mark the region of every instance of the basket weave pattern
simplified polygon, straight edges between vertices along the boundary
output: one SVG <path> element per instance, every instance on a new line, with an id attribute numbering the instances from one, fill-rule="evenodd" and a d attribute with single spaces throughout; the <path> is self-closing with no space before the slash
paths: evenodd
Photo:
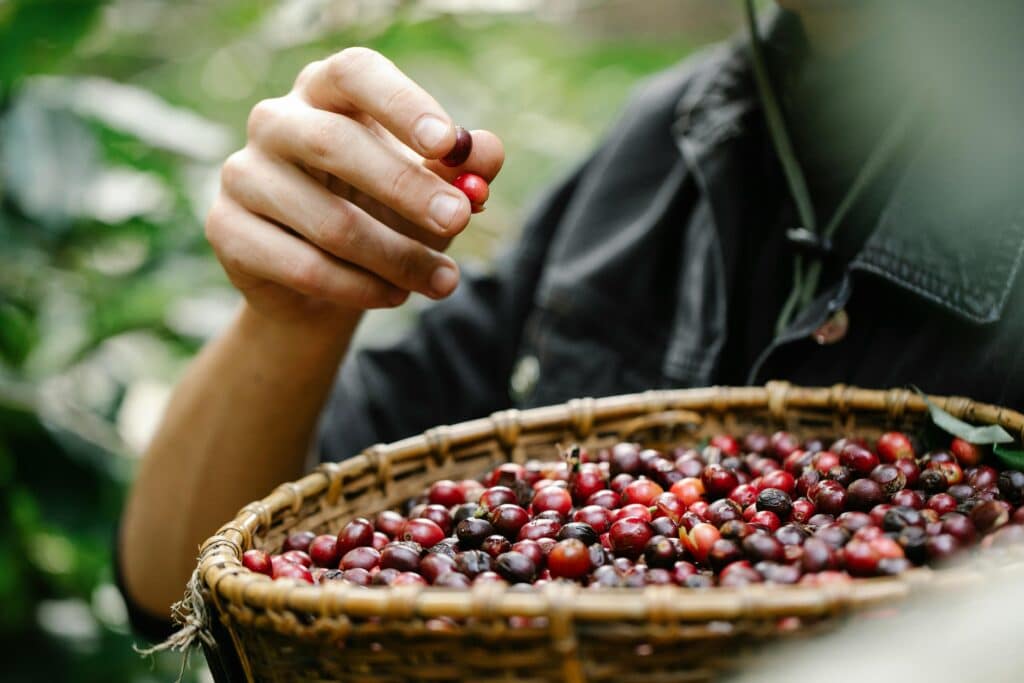
<path id="1" fill-rule="evenodd" d="M 242 680 L 257 681 L 533 681 L 706 681 L 736 661 L 745 644 L 806 633 L 851 609 L 893 603 L 920 588 L 974 580 L 969 571 L 915 569 L 898 577 L 861 580 L 830 586 L 761 586 L 696 590 L 669 586 L 591 591 L 576 585 L 553 584 L 527 591 L 489 582 L 466 591 L 411 586 L 369 589 L 333 582 L 319 586 L 270 579 L 241 568 L 241 553 L 252 547 L 278 552 L 287 534 L 296 528 L 334 534 L 348 520 L 398 506 L 437 479 L 475 477 L 503 462 L 556 458 L 559 445 L 578 443 L 593 448 L 631 439 L 656 447 L 692 443 L 716 433 L 786 428 L 801 437 L 856 434 L 871 439 L 890 429 L 914 430 L 927 416 L 925 401 L 905 389 L 878 391 L 843 386 L 803 388 L 773 382 L 761 387 L 653 391 L 601 399 L 576 399 L 566 404 L 523 411 L 504 411 L 483 419 L 432 429 L 421 436 L 374 447 L 347 461 L 325 464 L 300 481 L 284 484 L 263 500 L 250 504 L 202 546 L 198 571 L 200 595 L 218 625 L 220 650 L 234 651 Z M 1024 414 L 958 397 L 933 397 L 935 403 L 965 421 L 1001 425 L 1017 437 L 1023 433 Z M 780 619 L 799 616 L 801 629 L 780 629 Z"/>

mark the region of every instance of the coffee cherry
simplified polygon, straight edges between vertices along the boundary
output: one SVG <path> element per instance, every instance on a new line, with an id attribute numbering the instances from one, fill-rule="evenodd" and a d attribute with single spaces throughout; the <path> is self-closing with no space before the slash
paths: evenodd
<path id="1" fill-rule="evenodd" d="M 727 539 L 721 538 L 714 542 L 708 552 L 707 558 L 707 562 L 715 572 L 720 572 L 727 566 L 743 558 L 743 552 L 739 544 L 734 541 Z"/>
<path id="2" fill-rule="evenodd" d="M 970 519 L 973 524 L 978 531 L 983 534 L 989 533 L 1006 524 L 1009 520 L 1009 515 L 1010 511 L 1009 507 L 1005 502 L 993 500 L 981 502 L 971 510 Z"/>
<path id="3" fill-rule="evenodd" d="M 291 550 L 281 554 L 281 557 L 285 560 L 308 568 L 312 567 L 312 559 L 307 552 L 305 552 L 298 550 Z"/>
<path id="4" fill-rule="evenodd" d="M 493 561 L 490 555 L 480 550 L 469 550 L 458 553 L 455 558 L 456 570 L 470 578 L 475 578 L 483 572 L 491 571 L 493 566 Z"/>
<path id="5" fill-rule="evenodd" d="M 741 506 L 741 508 L 745 508 L 752 504 L 756 503 L 757 497 L 759 492 L 757 487 L 751 484 L 740 484 L 730 492 L 728 499 L 735 502 Z"/>
<path id="6" fill-rule="evenodd" d="M 902 506 L 911 507 L 915 509 L 920 509 L 924 508 L 926 503 L 924 497 L 919 492 L 908 489 L 903 489 L 892 495 L 892 504 L 896 506 Z"/>
<path id="7" fill-rule="evenodd" d="M 612 522 L 629 517 L 635 517 L 650 522 L 652 517 L 649 507 L 638 504 L 629 504 L 622 507 L 612 513 Z"/>
<path id="8" fill-rule="evenodd" d="M 373 541 L 374 527 L 366 518 L 356 518 L 348 523 L 339 533 L 337 537 L 337 552 L 339 556 L 343 556 L 349 551 L 354 548 L 372 545 Z"/>
<path id="9" fill-rule="evenodd" d="M 761 489 L 763 490 L 771 488 L 781 490 L 791 497 L 795 491 L 795 486 L 796 482 L 794 476 L 788 472 L 783 470 L 777 470 L 763 475 Z"/>
<path id="10" fill-rule="evenodd" d="M 561 578 L 576 579 L 588 573 L 591 568 L 589 554 L 585 545 L 577 539 L 569 538 L 558 542 L 548 555 L 547 566 L 553 578 Z"/>
<path id="11" fill-rule="evenodd" d="M 921 487 L 926 493 L 931 494 L 939 493 L 945 491 L 948 486 L 948 482 L 946 476 L 938 470 L 933 468 L 926 468 L 919 476 L 918 482 Z"/>
<path id="12" fill-rule="evenodd" d="M 472 136 L 466 129 L 461 126 L 455 125 L 456 139 L 451 151 L 440 160 L 445 166 L 452 167 L 456 167 L 465 163 L 468 159 L 472 150 L 473 142 Z"/>
<path id="13" fill-rule="evenodd" d="M 282 547 L 282 553 L 294 550 L 308 552 L 309 546 L 315 537 L 314 533 L 310 531 L 299 531 L 288 534 Z"/>
<path id="14" fill-rule="evenodd" d="M 567 516 L 572 507 L 572 499 L 570 493 L 565 489 L 555 486 L 548 486 L 538 491 L 534 496 L 531 506 L 535 514 L 550 511 L 556 512 L 563 519 Z"/>
<path id="15" fill-rule="evenodd" d="M 805 572 L 818 572 L 835 569 L 837 564 L 834 548 L 819 537 L 813 537 L 806 540 L 802 547 L 803 551 L 801 559 L 801 566 Z"/>
<path id="16" fill-rule="evenodd" d="M 851 511 L 847 511 L 838 516 L 836 523 L 844 529 L 851 533 L 854 533 L 867 526 L 871 525 L 873 521 L 869 515 L 863 512 Z"/>
<path id="17" fill-rule="evenodd" d="M 405 541 L 412 541 L 424 547 L 430 547 L 436 544 L 445 538 L 445 533 L 439 525 L 429 519 L 423 518 L 415 518 L 407 521 L 403 528 L 401 539 Z"/>
<path id="18" fill-rule="evenodd" d="M 958 501 L 951 495 L 947 493 L 939 493 L 930 497 L 927 502 L 927 507 L 941 516 L 951 512 L 955 511 L 958 505 Z"/>
<path id="19" fill-rule="evenodd" d="M 441 574 L 433 585 L 440 587 L 459 589 L 466 589 L 470 587 L 472 583 L 469 577 L 457 571 L 452 571 Z"/>
<path id="20" fill-rule="evenodd" d="M 420 562 L 418 569 L 419 573 L 431 584 L 435 584 L 440 576 L 444 574 L 455 570 L 456 563 L 453 558 L 443 554 L 433 553 L 425 556 Z"/>
<path id="21" fill-rule="evenodd" d="M 533 519 L 521 528 L 517 537 L 518 540 L 537 540 L 546 538 L 554 539 L 561 527 L 561 525 L 558 521 L 549 519 Z"/>
<path id="22" fill-rule="evenodd" d="M 830 470 L 840 464 L 840 459 L 838 454 L 830 450 L 817 453 L 812 459 L 813 468 L 823 475 L 827 474 Z"/>
<path id="23" fill-rule="evenodd" d="M 793 434 L 783 431 L 777 431 L 770 438 L 770 447 L 779 459 L 783 459 L 799 448 L 799 442 Z"/>
<path id="24" fill-rule="evenodd" d="M 517 496 L 513 490 L 505 486 L 496 485 L 484 490 L 479 499 L 479 504 L 489 510 L 492 510 L 500 505 L 507 504 L 514 504 L 518 502 Z"/>
<path id="25" fill-rule="evenodd" d="M 528 513 L 525 509 L 513 504 L 502 504 L 491 510 L 490 515 L 490 522 L 495 532 L 502 535 L 511 540 L 517 538 L 520 530 L 526 523 L 530 521 L 530 517 Z"/>
<path id="26" fill-rule="evenodd" d="M 702 500 L 705 492 L 704 485 L 700 479 L 693 477 L 687 477 L 679 481 L 672 485 L 670 492 L 678 498 L 684 505 L 688 506 L 697 501 Z"/>
<path id="27" fill-rule="evenodd" d="M 594 528 L 585 523 L 579 522 L 572 522 L 567 524 L 563 525 L 556 536 L 556 540 L 576 539 L 588 546 L 599 542 L 599 535 Z"/>
<path id="28" fill-rule="evenodd" d="M 269 576 L 273 575 L 272 563 L 270 555 L 262 550 L 256 549 L 252 549 L 244 552 L 242 556 L 242 565 L 251 571 Z"/>
<path id="29" fill-rule="evenodd" d="M 677 561 L 679 553 L 676 545 L 669 538 L 662 536 L 653 536 L 646 545 L 643 553 L 645 561 L 648 567 L 669 569 L 673 567 Z"/>
<path id="30" fill-rule="evenodd" d="M 495 570 L 500 576 L 511 584 L 524 583 L 531 583 L 536 575 L 536 565 L 528 556 L 520 552 L 510 551 L 497 556 L 495 563 Z"/>
<path id="31" fill-rule="evenodd" d="M 573 521 L 583 523 L 589 525 L 598 535 L 606 532 L 611 524 L 611 513 L 605 508 L 595 505 L 588 505 L 576 511 L 573 516 Z"/>
<path id="32" fill-rule="evenodd" d="M 693 558 L 702 563 L 706 562 L 708 553 L 713 543 L 721 538 L 719 530 L 711 524 L 701 523 L 696 525 L 687 532 L 680 530 L 680 540 L 684 548 Z"/>
<path id="33" fill-rule="evenodd" d="M 756 563 L 761 561 L 782 562 L 785 555 L 783 544 L 777 539 L 764 533 L 754 533 L 742 539 L 741 546 L 747 558 Z"/>
<path id="34" fill-rule="evenodd" d="M 892 464 L 903 473 L 906 479 L 906 487 L 913 487 L 917 485 L 920 473 L 920 469 L 915 460 L 906 458 L 901 458 Z"/>
<path id="35" fill-rule="evenodd" d="M 798 523 L 805 524 L 813 517 L 816 512 L 815 505 L 805 498 L 798 498 L 792 502 L 792 511 L 790 516 L 791 520 Z"/>
<path id="36" fill-rule="evenodd" d="M 285 560 L 274 563 L 272 562 L 273 579 L 289 578 L 303 582 L 313 584 L 314 580 L 311 572 L 306 566 Z M 302 552 L 300 551 L 288 551 L 291 552 Z"/>
<path id="37" fill-rule="evenodd" d="M 664 491 L 657 483 L 647 479 L 638 479 L 628 485 L 623 492 L 622 497 L 623 502 L 627 504 L 638 504 L 650 506 L 657 497 L 661 495 Z"/>
<path id="38" fill-rule="evenodd" d="M 997 484 L 998 480 L 1002 476 L 993 468 L 986 465 L 980 465 L 972 469 L 967 478 L 967 483 L 971 486 L 978 490 L 982 490 Z M 1015 478 L 1020 475 L 1014 470 L 1007 470 L 1004 475 Z M 1005 493 L 1002 495 L 1006 496 L 1009 494 Z"/>
<path id="39" fill-rule="evenodd" d="M 898 432 L 889 432 L 882 435 L 878 440 L 876 446 L 876 450 L 881 460 L 888 463 L 892 463 L 900 459 L 915 459 L 915 455 L 913 447 L 909 439 L 905 434 Z"/>
<path id="40" fill-rule="evenodd" d="M 647 521 L 636 517 L 627 517 L 614 522 L 611 526 L 608 533 L 611 550 L 618 556 L 636 559 L 643 551 L 653 533 Z"/>
<path id="41" fill-rule="evenodd" d="M 777 488 L 765 488 L 758 495 L 756 504 L 758 512 L 765 511 L 770 512 L 776 515 L 779 520 L 785 520 L 789 518 L 792 511 L 792 501 L 789 494 L 784 490 Z"/>
<path id="42" fill-rule="evenodd" d="M 834 549 L 838 549 L 844 546 L 851 538 L 851 533 L 836 524 L 829 526 L 823 526 L 815 531 L 813 537 L 818 539 L 824 542 Z"/>
<path id="43" fill-rule="evenodd" d="M 484 540 L 495 532 L 494 526 L 484 518 L 473 517 L 460 522 L 456 528 L 456 535 L 459 540 L 459 546 L 463 549 L 476 549 L 480 547 Z"/>
<path id="44" fill-rule="evenodd" d="M 924 544 L 927 555 L 930 559 L 936 562 L 942 562 L 951 558 L 960 550 L 960 544 L 954 536 L 945 533 L 941 533 L 933 536 L 927 536 Z"/>
<path id="45" fill-rule="evenodd" d="M 1007 470 L 999 474 L 997 482 L 999 491 L 1004 498 L 1010 503 L 1014 505 L 1020 505 L 1024 504 L 1024 472 L 1016 470 Z"/>
<path id="46" fill-rule="evenodd" d="M 586 502 L 587 506 L 596 505 L 611 510 L 617 509 L 621 504 L 621 495 L 609 489 L 605 489 L 595 493 L 588 498 Z"/>
<path id="47" fill-rule="evenodd" d="M 313 563 L 318 566 L 332 568 L 336 567 L 340 557 L 337 547 L 337 537 L 330 535 L 322 535 L 314 538 L 309 547 L 309 554 Z"/>
<path id="48" fill-rule="evenodd" d="M 956 459 L 957 463 L 962 467 L 972 467 L 980 464 L 982 457 L 981 449 L 977 446 L 955 436 L 951 443 L 950 450 Z"/>
<path id="49" fill-rule="evenodd" d="M 632 475 L 638 473 L 641 467 L 641 463 L 639 455 L 640 451 L 636 444 L 628 443 L 617 443 L 611 450 L 609 462 L 611 475 L 617 475 L 623 473 Z"/>
<path id="50" fill-rule="evenodd" d="M 845 446 L 840 454 L 840 464 L 848 468 L 853 472 L 855 476 L 868 476 L 873 469 L 879 464 L 879 458 L 873 453 L 865 448 L 855 444 Z"/>
<path id="51" fill-rule="evenodd" d="M 351 550 L 342 557 L 339 564 L 339 568 L 347 570 L 358 568 L 369 571 L 380 565 L 381 557 L 381 553 L 372 547 L 359 547 Z"/>
<path id="52" fill-rule="evenodd" d="M 852 540 L 843 548 L 843 555 L 846 571 L 855 576 L 871 576 L 876 574 L 881 556 L 873 545 L 869 542 L 856 540 Z"/>
<path id="53" fill-rule="evenodd" d="M 750 524 L 772 533 L 779 529 L 781 525 L 781 521 L 777 515 L 773 512 L 768 510 L 761 510 L 754 513 L 750 519 Z"/>
<path id="54" fill-rule="evenodd" d="M 606 481 L 601 469 L 595 464 L 581 465 L 579 470 L 570 477 L 570 492 L 574 503 L 579 504 L 585 503 L 589 497 L 598 492 L 605 489 Z"/>
<path id="55" fill-rule="evenodd" d="M 494 558 L 501 554 L 511 551 L 511 544 L 509 540 L 502 535 L 494 534 L 485 539 L 479 548 Z"/>
<path id="56" fill-rule="evenodd" d="M 840 514 L 844 509 L 847 498 L 847 492 L 841 485 L 833 481 L 826 480 L 821 482 L 812 489 L 809 496 L 818 512 L 828 514 Z"/>
<path id="57" fill-rule="evenodd" d="M 457 483 L 451 480 L 439 480 L 431 485 L 428 494 L 429 503 L 441 505 L 447 508 L 463 503 L 466 501 L 464 492 Z"/>
<path id="58" fill-rule="evenodd" d="M 736 474 L 730 470 L 726 469 L 720 465 L 708 465 L 704 470 L 701 476 L 701 480 L 708 498 L 715 500 L 726 496 L 739 484 Z"/>
<path id="59" fill-rule="evenodd" d="M 859 510 L 869 510 L 884 501 L 886 496 L 880 484 L 872 479 L 865 478 L 853 481 L 849 486 L 847 490 L 847 504 L 852 508 Z"/>
<path id="60" fill-rule="evenodd" d="M 709 506 L 706 517 L 708 521 L 718 528 L 727 522 L 742 519 L 742 509 L 737 503 L 725 497 L 714 502 Z"/>
<path id="61" fill-rule="evenodd" d="M 380 565 L 381 569 L 394 569 L 398 571 L 415 571 L 419 565 L 420 552 L 415 548 L 413 544 L 402 542 L 393 542 L 384 548 L 380 554 Z"/>

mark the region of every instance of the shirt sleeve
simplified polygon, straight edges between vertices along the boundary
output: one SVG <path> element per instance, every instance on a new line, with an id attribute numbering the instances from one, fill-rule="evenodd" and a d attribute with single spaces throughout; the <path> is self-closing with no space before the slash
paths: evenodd
<path id="1" fill-rule="evenodd" d="M 433 426 L 477 418 L 509 406 L 508 381 L 549 246 L 587 164 L 583 165 L 546 195 L 525 226 L 521 239 L 507 256 L 500 259 L 493 273 L 484 275 L 465 273 L 455 295 L 426 309 L 405 339 L 385 349 L 363 349 L 347 358 L 321 418 L 317 444 L 320 461 L 336 461 L 351 457 L 373 444 L 398 440 L 421 432 Z"/>

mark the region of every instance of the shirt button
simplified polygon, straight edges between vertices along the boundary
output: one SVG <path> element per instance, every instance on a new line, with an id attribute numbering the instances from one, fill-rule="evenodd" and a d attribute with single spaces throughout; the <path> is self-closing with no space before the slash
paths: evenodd
<path id="1" fill-rule="evenodd" d="M 845 309 L 840 309 L 831 316 L 820 326 L 812 333 L 812 337 L 815 342 L 820 345 L 830 345 L 838 342 L 845 338 L 849 328 L 849 317 Z"/>
<path id="2" fill-rule="evenodd" d="M 525 401 L 534 391 L 540 376 L 540 366 L 538 358 L 532 354 L 521 357 L 517 362 L 510 377 L 510 392 L 513 399 L 518 402 Z"/>

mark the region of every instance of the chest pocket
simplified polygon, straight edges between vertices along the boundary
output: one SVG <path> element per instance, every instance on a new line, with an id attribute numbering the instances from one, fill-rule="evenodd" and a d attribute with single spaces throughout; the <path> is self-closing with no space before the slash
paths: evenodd
<path id="1" fill-rule="evenodd" d="M 616 320 L 614 307 L 594 310 L 592 316 L 578 312 L 562 313 L 541 307 L 531 313 L 526 326 L 521 350 L 510 377 L 509 393 L 514 403 L 523 408 L 553 404 L 584 396 L 596 397 L 641 391 L 663 385 L 660 369 L 665 349 L 664 339 L 647 338 L 647 344 L 629 338 L 629 331 Z"/>

